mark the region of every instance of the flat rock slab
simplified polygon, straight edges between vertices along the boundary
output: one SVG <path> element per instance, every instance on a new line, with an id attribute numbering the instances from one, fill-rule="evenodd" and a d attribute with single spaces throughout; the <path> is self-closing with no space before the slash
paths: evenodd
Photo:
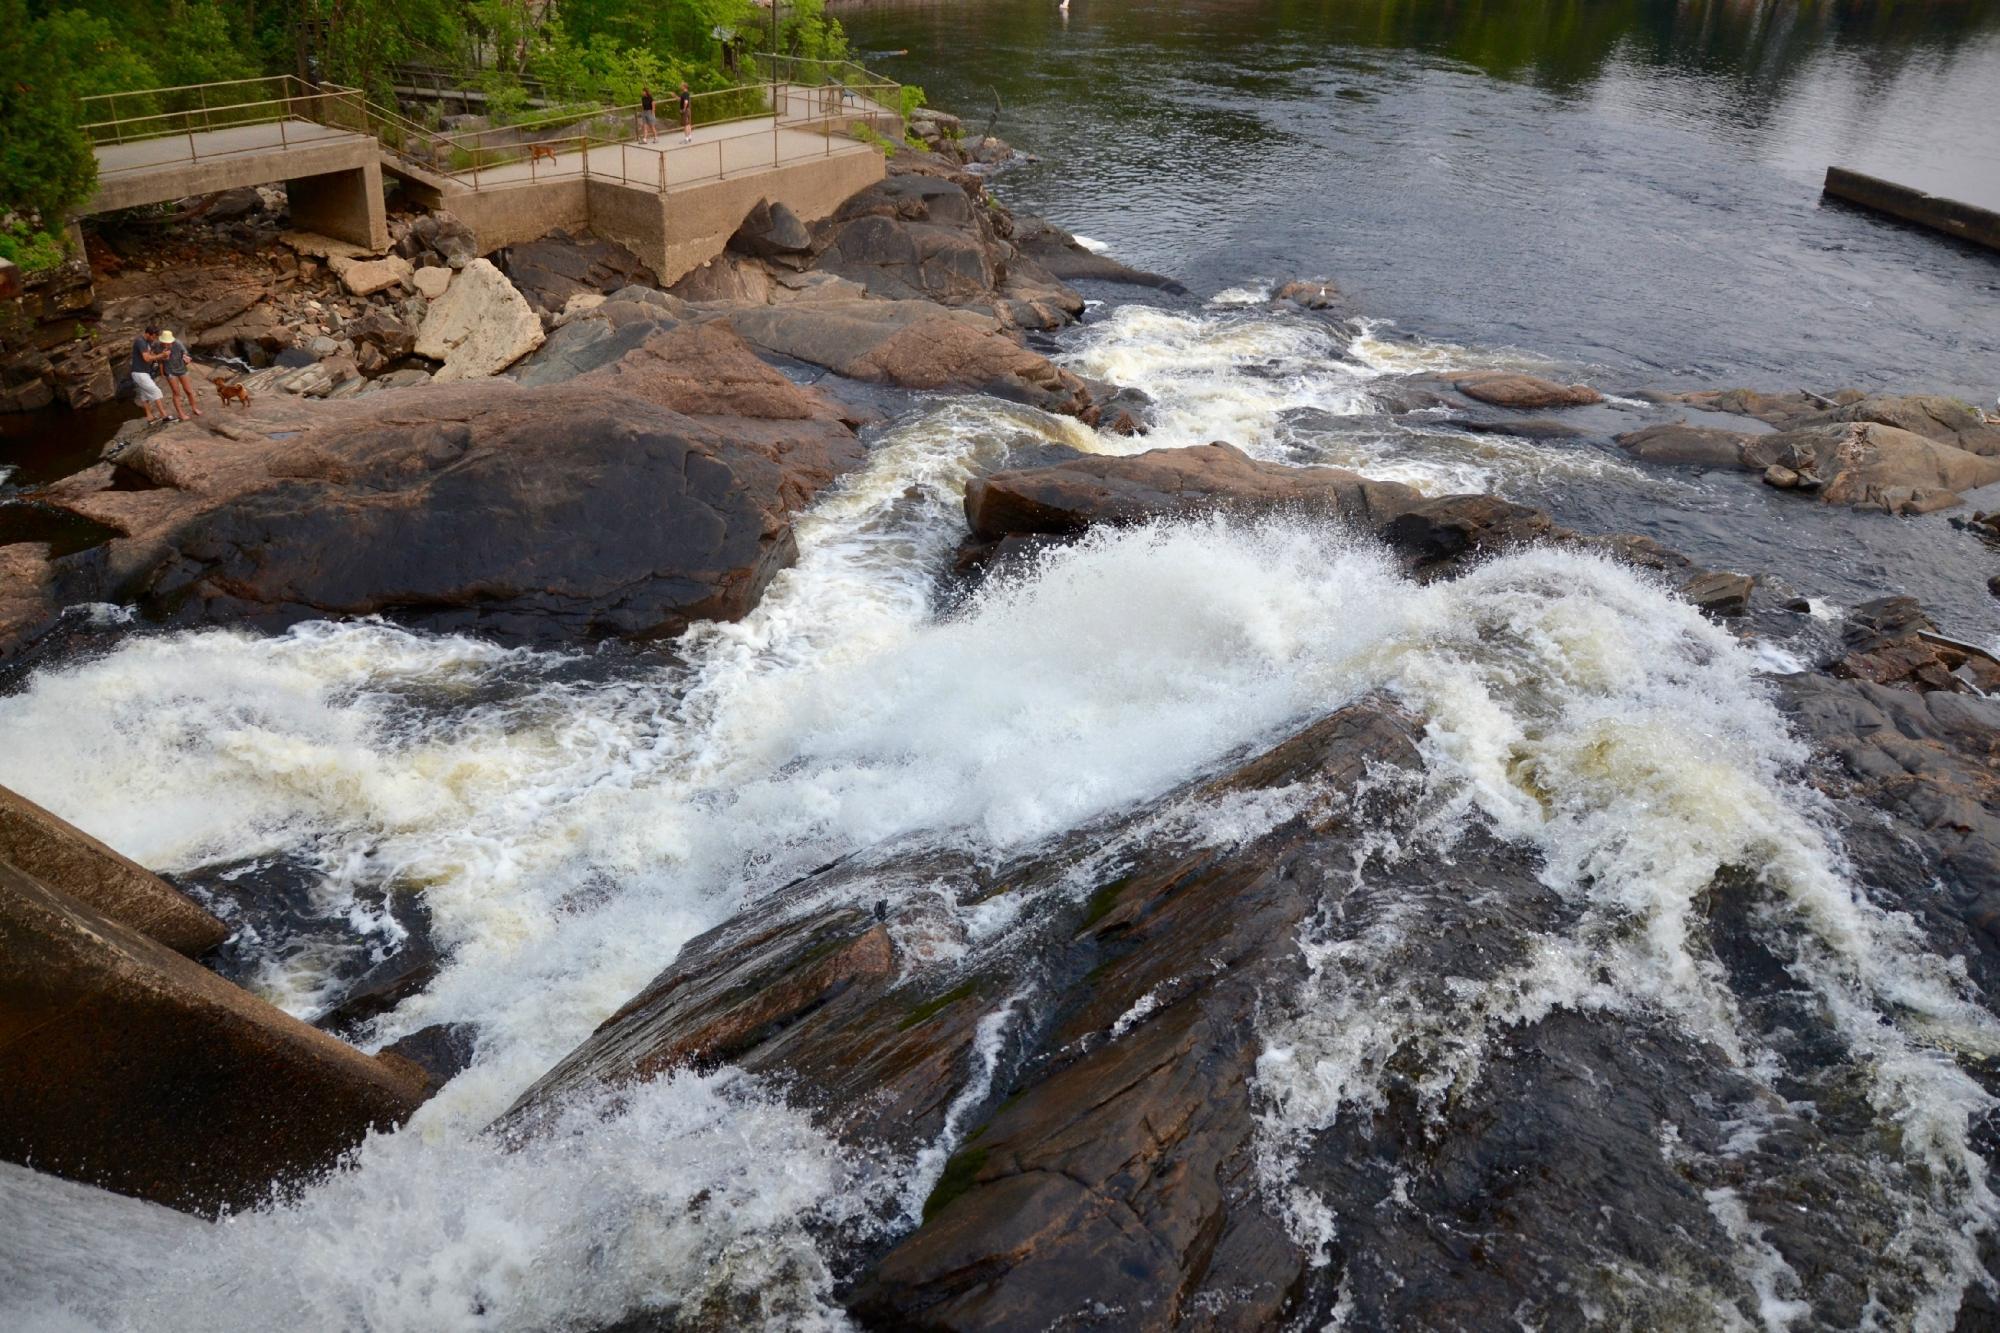
<path id="1" fill-rule="evenodd" d="M 9 964 L 0 994 L 0 1158 L 185 1210 L 208 1214 L 259 1203 L 277 1180 L 326 1168 L 372 1129 L 397 1125 L 418 1106 L 428 1085 L 421 1072 L 402 1062 L 377 1060 L 289 1016 L 135 930 L 120 924 L 0 861 L 0 952 Z"/>
<path id="2" fill-rule="evenodd" d="M 1539 410 L 1590 405 L 1603 401 L 1603 395 L 1585 385 L 1565 385 L 1530 375 L 1493 371 L 1462 376 L 1453 381 L 1459 392 L 1483 402 L 1515 410 Z"/>
<path id="3" fill-rule="evenodd" d="M 228 928 L 197 903 L 112 848 L 8 788 L 0 787 L 0 859 L 74 898 L 94 910 L 182 954 L 197 956 L 227 938 Z"/>
<path id="4" fill-rule="evenodd" d="M 395 254 L 379 259 L 367 260 L 348 258 L 336 258 L 330 261 L 330 267 L 350 294 L 357 296 L 369 296 L 412 281 L 413 269 L 408 261 Z"/>

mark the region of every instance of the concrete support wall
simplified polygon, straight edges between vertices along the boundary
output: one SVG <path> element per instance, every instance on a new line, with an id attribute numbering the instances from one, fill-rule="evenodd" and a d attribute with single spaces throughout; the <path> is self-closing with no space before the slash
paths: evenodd
<path id="1" fill-rule="evenodd" d="M 561 181 L 453 193 L 443 199 L 443 206 L 472 231 L 481 254 L 489 254 L 506 246 L 537 239 L 556 226 L 573 230 L 590 224 L 585 180 L 581 176 Z"/>
<path id="2" fill-rule="evenodd" d="M 1824 193 L 1851 203 L 1891 215 L 1973 243 L 2000 250 L 2000 213 L 1959 201 L 1934 196 L 1917 189 L 1834 166 L 1825 173 Z"/>
<path id="3" fill-rule="evenodd" d="M 377 253 L 387 249 L 389 242 L 380 161 L 371 159 L 363 166 L 349 170 L 289 180 L 287 186 L 293 228 L 347 241 Z"/>
<path id="4" fill-rule="evenodd" d="M 656 272 L 662 285 L 668 285 L 722 252 L 729 238 L 760 199 L 784 203 L 808 223 L 828 215 L 851 195 L 883 178 L 886 168 L 880 152 L 846 150 L 824 158 L 811 158 L 725 180 L 707 181 L 671 189 L 668 193 L 597 177 L 454 193 L 442 205 L 473 231 L 481 254 L 539 238 L 554 227 L 584 229 L 625 246 Z"/>

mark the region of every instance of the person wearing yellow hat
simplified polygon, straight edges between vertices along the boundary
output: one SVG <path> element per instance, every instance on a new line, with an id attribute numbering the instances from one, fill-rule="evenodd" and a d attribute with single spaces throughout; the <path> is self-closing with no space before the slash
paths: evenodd
<path id="1" fill-rule="evenodd" d="M 159 341 L 166 355 L 162 364 L 175 414 L 181 421 L 202 415 L 196 401 L 189 373 L 189 362 L 185 344 L 176 340 L 172 330 L 161 332 Z"/>

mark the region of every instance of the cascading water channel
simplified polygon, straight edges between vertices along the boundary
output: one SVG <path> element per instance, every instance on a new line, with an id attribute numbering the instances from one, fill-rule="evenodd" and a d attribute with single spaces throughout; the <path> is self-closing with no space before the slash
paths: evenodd
<path id="1" fill-rule="evenodd" d="M 1413 585 L 1382 552 L 1320 523 L 1191 521 L 1094 535 L 940 613 L 940 575 L 963 531 L 963 485 L 1025 444 L 1118 452 L 1226 439 L 1272 461 L 1343 463 L 1440 491 L 1629 474 L 1630 466 L 1579 447 L 1339 423 L 1364 409 L 1369 379 L 1422 353 L 1259 306 L 1183 313 L 1125 306 L 1085 332 L 1070 358 L 1078 370 L 1144 389 L 1157 401 L 1154 433 L 1126 440 L 983 399 L 931 404 L 897 427 L 798 523 L 800 558 L 746 620 L 690 630 L 674 664 L 579 672 L 582 659 L 364 623 L 307 625 L 274 639 L 220 631 L 134 637 L 98 659 L 41 672 L 0 705 L 0 780 L 168 872 L 279 856 L 314 872 L 323 912 L 376 930 L 369 895 L 422 893 L 448 962 L 434 983 L 376 1024 L 376 1045 L 438 1021 L 477 1028 L 477 1060 L 399 1132 L 370 1138 L 342 1171 L 216 1226 L 0 1165 L 0 1264 L 28 1282 L 0 1297 L 11 1327 L 86 1329 L 345 1327 L 392 1329 L 596 1327 L 640 1307 L 706 1313 L 743 1326 L 844 1327 L 822 1237 L 880 1229 L 922 1195 L 952 1143 L 909 1161 L 845 1151 L 775 1090 L 739 1072 L 681 1073 L 607 1100 L 574 1103 L 548 1134 L 512 1152 L 481 1131 L 527 1086 L 666 965 L 685 941 L 817 864 L 897 838 L 919 838 L 985 855 L 1017 851 L 1158 794 L 1349 700 L 1384 692 L 1430 718 L 1422 835 L 1383 856 L 1444 856 L 1470 822 L 1536 854 L 1565 918 L 1498 942 L 1480 970 L 1446 977 L 1411 966 L 1414 921 L 1332 905 L 1303 937 L 1311 979 L 1264 1014 L 1262 1186 L 1302 1244 L 1331 1245 L 1339 1224 L 1298 1165 L 1311 1136 L 1374 1104 L 1389 1063 L 1416 1058 L 1435 1098 L 1476 1079 L 1509 1029 L 1560 1008 L 1672 1022 L 1757 1084 L 1780 1063 L 1693 939 L 1692 905 L 1720 869 L 1750 866 L 1768 887 L 1792 969 L 1866 1068 L 1871 1104 L 1903 1129 L 1875 1177 L 1902 1235 L 1883 1263 L 1883 1290 L 1947 1313 L 1974 1272 L 1974 1238 L 1996 1220 L 1970 1125 L 1990 1104 L 1951 1056 L 2000 1054 L 2000 1031 L 1955 969 L 1856 891 L 1799 768 L 1804 756 L 1757 685 L 1758 657 L 1649 580 L 1590 556 L 1509 555 L 1449 584 Z M 1768 1327 L 1811 1327 L 1789 1278 L 1728 1186 L 1713 1192 Z M 308 957 L 272 962 L 256 984 L 295 1013 L 316 1012 L 327 980 Z M 1222 838 L 1281 809 L 1200 811 L 1176 836 Z M 1005 904 L 967 909 L 970 948 L 1007 948 Z"/>

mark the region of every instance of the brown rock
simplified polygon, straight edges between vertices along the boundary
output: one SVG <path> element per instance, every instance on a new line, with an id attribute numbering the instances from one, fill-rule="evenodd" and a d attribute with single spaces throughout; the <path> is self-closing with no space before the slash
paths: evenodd
<path id="1" fill-rule="evenodd" d="M 920 390 L 968 390 L 986 392 L 1061 414 L 1080 415 L 1092 405 L 1089 392 L 1080 380 L 1014 340 L 993 319 L 969 312 L 944 310 L 930 301 L 822 300 L 727 312 L 726 323 L 748 342 L 773 353 L 819 365 L 850 378 Z"/>
<path id="2" fill-rule="evenodd" d="M 1495 371 L 1489 371 L 1460 377 L 1453 382 L 1459 392 L 1484 402 L 1516 410 L 1539 410 L 1596 404 L 1603 401 L 1601 393 L 1582 385 L 1564 385 L 1529 375 Z"/>
<path id="3" fill-rule="evenodd" d="M 792 385 L 724 329 L 640 330 L 661 343 L 634 346 L 594 378 L 528 388 L 506 381 L 477 382 L 314 402 L 260 392 L 251 407 L 155 430 L 124 449 L 118 464 L 154 486 L 113 489 L 106 478 L 51 494 L 48 501 L 126 534 L 104 549 L 102 599 L 122 600 L 177 623 L 246 620 L 272 626 L 321 615 L 389 613 L 433 625 L 480 625 L 535 639 L 673 634 L 693 619 L 742 616 L 794 553 L 788 515 L 864 455 L 841 411 L 814 392 Z"/>
<path id="4" fill-rule="evenodd" d="M 1746 614 L 1756 581 L 1753 577 L 1722 571 L 1710 571 L 1688 580 L 1681 588 L 1681 595 L 1708 615 L 1719 617 L 1734 617 Z"/>
<path id="5" fill-rule="evenodd" d="M 1896 428 L 1873 423 L 1848 423 L 1806 427 L 1754 438 L 1742 449 L 1746 465 L 1760 469 L 1778 466 L 1823 480 L 1822 500 L 1862 508 L 1882 508 L 1894 513 L 1920 513 L 1961 503 L 1957 492 L 2000 481 L 2000 458 L 1977 455 Z"/>
<path id="6" fill-rule="evenodd" d="M 2000 455 L 2000 427 L 1986 421 L 1983 414 L 1964 402 L 1940 395 L 1917 394 L 1913 395 L 1871 395 L 1841 407 L 1814 414 L 1798 423 L 1802 425 L 1857 423 L 1877 423 L 1905 431 L 1982 456 Z"/>
<path id="7" fill-rule="evenodd" d="M 1739 468 L 1745 466 L 1741 457 L 1742 448 L 1752 437 L 1745 434 L 1689 425 L 1684 422 L 1658 424 L 1616 436 L 1618 446 L 1640 460 L 1651 463 L 1719 468 Z"/>
<path id="8" fill-rule="evenodd" d="M 1216 443 L 1188 448 L 1160 449 L 1123 457 L 1091 456 L 1051 466 L 993 473 L 968 483 L 964 505 L 973 537 L 985 540 L 1027 535 L 1073 535 L 1096 523 L 1130 523 L 1217 510 L 1250 515 L 1288 510 L 1329 513 L 1373 528 L 1422 504 L 1420 493 L 1399 483 L 1371 481 L 1357 473 L 1326 467 L 1299 468 L 1255 462 L 1232 445 Z"/>
<path id="9" fill-rule="evenodd" d="M 9 964 L 0 997 L 0 1158 L 175 1207 L 207 1214 L 260 1202 L 274 1181 L 327 1167 L 372 1128 L 388 1128 L 408 1116 L 424 1094 L 422 1078 L 370 1057 L 290 1017 L 144 935 L 106 917 L 11 866 L 0 862 L 0 950 Z"/>
<path id="10" fill-rule="evenodd" d="M 107 845 L 9 789 L 0 786 L 0 859 L 111 919 L 182 954 L 197 956 L 227 938 L 228 928 L 197 903 Z"/>
<path id="11" fill-rule="evenodd" d="M 54 624 L 60 612 L 52 572 L 48 563 L 49 545 L 41 543 L 17 543 L 0 546 L 0 661 L 5 661 L 27 643 L 39 636 Z"/>

